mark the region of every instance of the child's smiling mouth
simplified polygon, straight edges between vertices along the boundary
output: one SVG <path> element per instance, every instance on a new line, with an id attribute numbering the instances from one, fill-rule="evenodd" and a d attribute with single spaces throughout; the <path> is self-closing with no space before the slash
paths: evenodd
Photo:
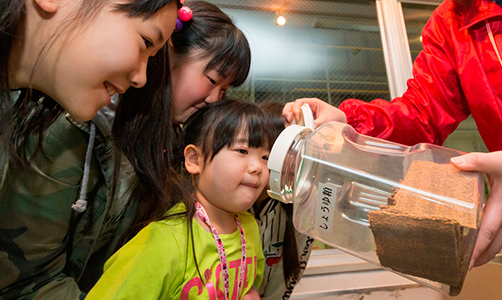
<path id="1" fill-rule="evenodd" d="M 108 82 L 104 82 L 104 85 L 110 97 L 111 97 L 117 93 L 122 94 L 125 92 L 116 87 L 112 84 Z"/>
<path id="2" fill-rule="evenodd" d="M 260 186 L 259 184 L 251 183 L 241 183 L 241 185 L 252 188 L 256 188 L 255 189 L 259 187 Z"/>

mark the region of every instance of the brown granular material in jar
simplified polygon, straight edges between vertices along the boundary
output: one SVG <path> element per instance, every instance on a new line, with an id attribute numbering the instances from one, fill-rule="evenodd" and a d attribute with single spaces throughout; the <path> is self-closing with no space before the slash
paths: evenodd
<path id="1" fill-rule="evenodd" d="M 477 206 L 480 202 L 478 182 L 478 173 L 460 171 L 449 164 L 440 164 L 424 161 L 416 161 L 411 164 L 404 180 L 400 184 L 436 195 L 444 196 L 444 200 L 417 194 L 407 189 L 396 189 L 388 200 L 388 205 L 382 206 L 380 211 L 375 210 L 369 213 L 370 228 L 374 237 L 377 255 L 381 265 L 402 273 L 420 277 L 457 287 L 461 287 L 468 262 L 468 257 L 464 254 L 466 245 L 463 241 L 464 230 L 468 228 L 478 229 L 479 217 L 477 211 Z"/>

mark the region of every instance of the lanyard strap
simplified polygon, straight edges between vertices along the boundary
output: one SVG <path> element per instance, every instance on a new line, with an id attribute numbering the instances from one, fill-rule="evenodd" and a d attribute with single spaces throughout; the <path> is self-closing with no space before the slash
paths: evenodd
<path id="1" fill-rule="evenodd" d="M 225 293 L 225 298 L 226 300 L 230 299 L 229 294 L 229 273 L 226 253 L 224 247 L 223 243 L 219 234 L 215 228 L 211 224 L 208 216 L 205 210 L 201 204 L 197 200 L 195 203 L 197 215 L 209 226 L 214 238 L 217 248 L 223 276 Z M 241 245 L 242 251 L 241 262 L 238 285 L 237 293 L 237 297 L 239 298 L 243 283 L 244 278 L 247 272 L 246 255 L 246 243 L 244 231 L 242 226 L 237 217 L 238 216 L 233 216 L 239 229 L 241 238 Z"/>

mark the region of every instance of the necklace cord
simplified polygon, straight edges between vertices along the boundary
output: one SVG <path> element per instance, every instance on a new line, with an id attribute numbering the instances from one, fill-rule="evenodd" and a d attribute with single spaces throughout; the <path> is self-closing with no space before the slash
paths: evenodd
<path id="1" fill-rule="evenodd" d="M 226 254 L 224 246 L 221 238 L 218 232 L 211 224 L 208 216 L 205 210 L 201 204 L 197 200 L 195 203 L 196 209 L 196 213 L 209 227 L 213 236 L 218 251 L 221 269 L 221 272 L 223 277 L 225 293 L 225 298 L 226 300 L 230 299 L 229 268 Z M 245 234 L 242 226 L 236 215 L 234 217 L 236 223 L 240 233 L 241 239 L 241 264 L 240 268 L 238 285 L 237 290 L 237 297 L 240 298 L 240 295 L 243 284 L 244 278 L 246 277 L 247 269 L 247 265 L 246 261 L 247 259 Z"/>

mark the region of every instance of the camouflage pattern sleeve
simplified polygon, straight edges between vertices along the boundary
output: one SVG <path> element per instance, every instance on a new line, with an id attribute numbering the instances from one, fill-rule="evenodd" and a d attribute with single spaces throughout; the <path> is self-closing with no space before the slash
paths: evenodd
<path id="1" fill-rule="evenodd" d="M 78 197 L 82 178 L 87 144 L 89 136 L 86 132 L 72 124 L 63 115 L 47 130 L 44 140 L 44 154 L 34 158 L 32 170 L 12 170 L 8 164 L 1 166 L 3 174 L 0 190 L 0 271 L 0 299 L 32 299 L 36 297 L 43 299 L 77 299 L 81 293 L 76 282 L 86 264 L 105 214 L 107 198 L 106 172 L 103 172 L 98 159 L 92 158 L 88 187 L 89 201 L 87 211 L 78 215 L 71 207 Z M 96 139 L 96 147 L 108 148 L 103 139 Z M 104 148 L 101 153 L 112 152 Z M 100 155 L 98 150 L 94 155 Z"/>

